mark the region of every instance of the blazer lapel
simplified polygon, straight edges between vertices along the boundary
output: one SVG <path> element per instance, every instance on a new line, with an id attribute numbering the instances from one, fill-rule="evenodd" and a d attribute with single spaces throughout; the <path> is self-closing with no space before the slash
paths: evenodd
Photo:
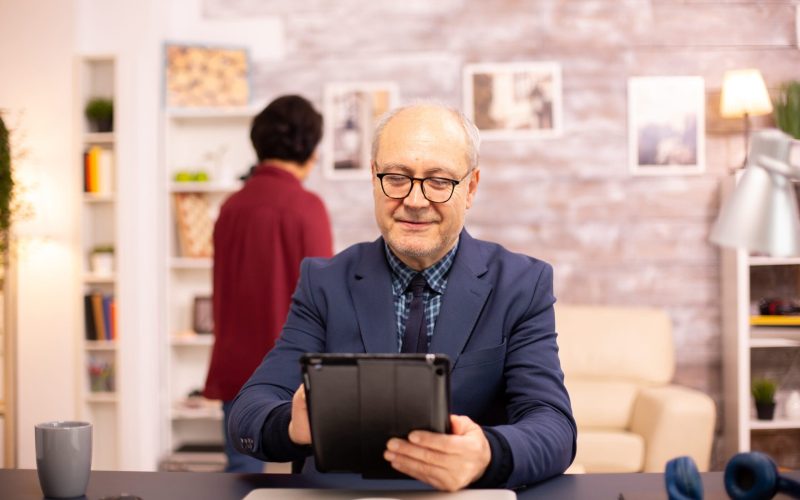
<path id="1" fill-rule="evenodd" d="M 487 272 L 486 264 L 477 244 L 463 229 L 458 253 L 448 276 L 447 288 L 444 294 L 440 311 L 431 341 L 430 352 L 447 354 L 451 361 L 451 369 L 455 366 L 456 360 L 471 334 L 477 320 L 492 289 L 492 285 L 482 280 L 481 276 Z"/>
<path id="2" fill-rule="evenodd" d="M 367 353 L 394 353 L 398 351 L 395 313 L 391 281 L 391 272 L 385 257 L 382 238 L 378 238 L 375 242 L 367 245 L 360 261 L 356 267 L 351 288 L 353 300 L 362 340 Z"/>

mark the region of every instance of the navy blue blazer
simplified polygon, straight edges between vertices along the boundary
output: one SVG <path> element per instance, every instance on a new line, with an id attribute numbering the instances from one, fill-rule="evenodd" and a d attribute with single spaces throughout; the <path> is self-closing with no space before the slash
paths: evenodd
<path id="1" fill-rule="evenodd" d="M 507 440 L 514 461 L 507 487 L 535 483 L 564 471 L 574 458 L 577 431 L 558 358 L 553 305 L 552 267 L 543 261 L 510 252 L 497 244 L 474 239 L 463 230 L 428 351 L 445 354 L 451 358 L 451 412 L 468 416 L 482 426 L 490 426 Z M 306 352 L 381 353 L 397 352 L 397 336 L 390 272 L 382 237 L 373 242 L 357 244 L 329 259 L 313 258 L 304 259 L 289 315 L 274 349 L 270 351 L 234 400 L 227 431 L 238 450 L 264 460 L 287 460 L 273 455 L 262 446 L 261 431 L 287 436 L 286 420 L 263 426 L 274 409 L 289 404 L 301 381 L 299 357 Z"/>

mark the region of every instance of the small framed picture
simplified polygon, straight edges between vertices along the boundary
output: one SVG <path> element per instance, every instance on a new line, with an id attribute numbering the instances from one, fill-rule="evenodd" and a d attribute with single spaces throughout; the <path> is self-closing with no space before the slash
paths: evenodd
<path id="1" fill-rule="evenodd" d="M 629 169 L 633 175 L 653 175 L 702 174 L 705 169 L 705 94 L 703 77 L 677 76 L 673 77 L 640 77 L 630 78 L 628 84 L 628 99 Z"/>
<path id="2" fill-rule="evenodd" d="M 465 66 L 463 77 L 464 112 L 475 123 L 484 139 L 530 139 L 556 137 L 562 134 L 562 110 L 561 69 L 559 64 L 551 62 L 530 63 L 472 64 Z"/>
<path id="3" fill-rule="evenodd" d="M 213 307 L 212 297 L 208 296 L 195 296 L 192 310 L 193 320 L 193 330 L 199 334 L 210 334 L 214 332 Z"/>
<path id="4" fill-rule="evenodd" d="M 249 63 L 248 51 L 244 48 L 216 47 L 196 45 L 166 44 L 165 49 L 165 107 L 170 108 L 190 108 L 197 107 L 208 108 L 245 106 L 250 102 Z"/>
<path id="5" fill-rule="evenodd" d="M 362 82 L 360 83 L 331 83 L 324 86 L 324 124 L 325 128 L 323 148 L 323 172 L 329 179 L 369 179 L 371 148 L 374 128 L 379 118 L 397 104 L 398 92 L 396 84 L 389 82 Z"/>

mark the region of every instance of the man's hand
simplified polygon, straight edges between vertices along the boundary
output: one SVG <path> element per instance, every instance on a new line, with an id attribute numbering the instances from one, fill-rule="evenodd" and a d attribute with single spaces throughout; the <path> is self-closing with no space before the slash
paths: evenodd
<path id="1" fill-rule="evenodd" d="M 311 438 L 306 399 L 303 385 L 301 384 L 295 393 L 292 400 L 291 420 L 289 424 L 289 436 L 292 442 L 298 445 L 309 445 L 311 442 Z"/>
<path id="2" fill-rule="evenodd" d="M 388 441 L 384 457 L 397 470 L 431 485 L 440 490 L 455 491 L 463 488 L 481 477 L 490 463 L 491 453 L 489 443 L 482 429 L 467 416 L 450 415 L 453 435 L 448 435 L 423 431 L 410 432 L 408 440 L 393 438 Z"/>

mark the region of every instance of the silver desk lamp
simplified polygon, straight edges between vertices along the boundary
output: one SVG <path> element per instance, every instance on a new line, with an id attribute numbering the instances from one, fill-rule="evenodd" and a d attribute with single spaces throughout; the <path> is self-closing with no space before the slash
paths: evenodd
<path id="1" fill-rule="evenodd" d="M 800 166 L 790 164 L 791 147 L 800 143 L 778 129 L 768 129 L 753 134 L 746 167 L 733 193 L 723 205 L 711 232 L 710 240 L 718 245 L 741 248 L 777 257 L 800 256 L 800 214 L 792 180 L 800 180 Z"/>

